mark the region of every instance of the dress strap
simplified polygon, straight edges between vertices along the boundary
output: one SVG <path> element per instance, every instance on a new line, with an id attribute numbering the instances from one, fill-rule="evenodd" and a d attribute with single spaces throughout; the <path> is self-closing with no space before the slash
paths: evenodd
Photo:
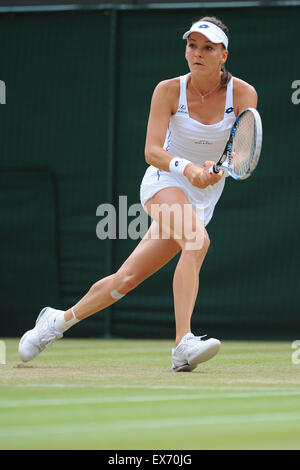
<path id="1" fill-rule="evenodd" d="M 231 77 L 231 78 L 228 84 L 227 83 L 226 101 L 224 115 L 224 119 L 227 117 L 232 117 L 233 114 L 231 113 L 234 113 L 233 96 L 233 77 Z"/>
<path id="2" fill-rule="evenodd" d="M 181 114 L 188 114 L 188 110 L 186 92 L 186 85 L 189 74 L 185 74 L 187 75 L 180 76 L 180 93 L 178 106 L 177 113 Z"/>

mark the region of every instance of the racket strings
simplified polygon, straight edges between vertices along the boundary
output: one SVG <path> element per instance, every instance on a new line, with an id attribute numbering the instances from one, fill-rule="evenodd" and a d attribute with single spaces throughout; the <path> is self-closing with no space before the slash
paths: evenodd
<path id="1" fill-rule="evenodd" d="M 254 158 L 255 157 L 256 141 L 256 132 L 255 119 L 252 113 L 246 112 L 241 118 L 238 124 L 232 148 L 232 159 L 231 164 L 233 168 L 234 173 L 239 176 L 245 175 L 254 169 L 257 163 Z"/>

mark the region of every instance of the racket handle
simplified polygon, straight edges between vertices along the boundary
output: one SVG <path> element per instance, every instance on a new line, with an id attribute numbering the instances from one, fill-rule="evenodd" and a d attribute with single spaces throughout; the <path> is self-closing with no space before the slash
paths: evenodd
<path id="1" fill-rule="evenodd" d="M 220 172 L 220 168 L 216 165 L 218 164 L 214 164 L 211 168 L 210 166 L 209 173 L 213 174 L 212 173 L 218 174 Z"/>

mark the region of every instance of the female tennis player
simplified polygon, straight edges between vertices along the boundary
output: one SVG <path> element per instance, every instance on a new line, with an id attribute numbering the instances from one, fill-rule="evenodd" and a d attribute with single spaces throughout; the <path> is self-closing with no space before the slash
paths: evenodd
<path id="1" fill-rule="evenodd" d="M 140 188 L 141 203 L 153 220 L 148 232 L 117 272 L 96 282 L 79 302 L 67 311 L 46 307 L 39 314 L 35 327 L 24 334 L 19 343 L 19 355 L 24 362 L 31 360 L 57 339 L 62 337 L 64 332 L 78 322 L 116 302 L 167 263 L 181 250 L 173 280 L 174 308 L 176 327 L 175 347 L 172 351 L 172 371 L 191 371 L 199 364 L 213 357 L 220 348 L 220 341 L 214 338 L 204 340 L 202 336 L 195 336 L 191 331 L 191 319 L 198 291 L 199 272 L 210 243 L 206 227 L 212 217 L 215 206 L 224 188 L 225 176 L 222 169 L 217 175 L 208 170 L 219 158 L 223 151 L 236 117 L 247 107 L 256 108 L 257 96 L 255 89 L 243 80 L 231 76 L 224 66 L 228 56 L 228 29 L 221 21 L 213 17 L 202 17 L 182 36 L 186 43 L 185 56 L 190 72 L 185 75 L 160 82 L 155 88 L 152 99 L 145 146 L 145 155 L 148 165 Z"/>

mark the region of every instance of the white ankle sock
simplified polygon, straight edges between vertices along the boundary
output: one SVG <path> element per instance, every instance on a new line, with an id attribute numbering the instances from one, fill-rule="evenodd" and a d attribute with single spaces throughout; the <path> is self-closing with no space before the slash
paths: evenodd
<path id="1" fill-rule="evenodd" d="M 55 327 L 59 332 L 63 333 L 75 324 L 79 322 L 80 320 L 77 319 L 75 315 L 73 307 L 72 306 L 71 312 L 72 310 L 73 317 L 71 320 L 67 321 L 65 321 L 64 316 L 65 311 L 57 311 L 59 312 L 56 317 L 55 320 Z"/>

